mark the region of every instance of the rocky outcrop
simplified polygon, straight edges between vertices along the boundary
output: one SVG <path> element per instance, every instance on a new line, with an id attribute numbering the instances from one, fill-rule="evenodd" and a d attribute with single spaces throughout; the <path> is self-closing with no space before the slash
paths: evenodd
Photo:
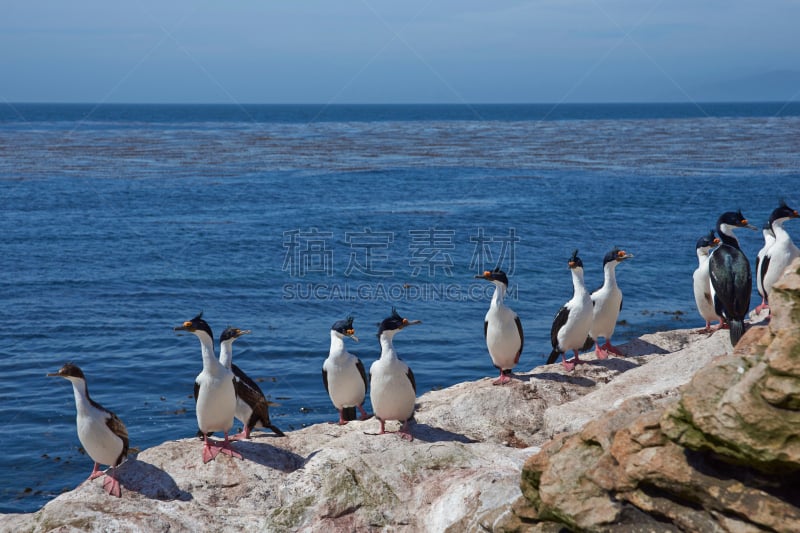
<path id="1" fill-rule="evenodd" d="M 584 531 L 800 531 L 800 396 L 800 261 L 794 263 L 771 297 L 772 317 L 768 327 L 751 327 L 732 353 L 718 357 L 699 370 L 676 398 L 659 405 L 650 398 L 627 399 L 620 408 L 586 424 L 579 432 L 559 434 L 524 464 L 522 485 L 525 501 L 516 505 L 515 522 L 506 525 L 518 529 L 544 530 L 561 526 Z"/>
<path id="2" fill-rule="evenodd" d="M 796 418 L 798 398 L 797 337 L 800 280 L 792 278 L 782 287 L 785 303 L 773 302 L 775 316 L 769 328 L 752 328 L 733 353 L 726 330 L 702 336 L 688 329 L 648 335 L 622 346 L 628 357 L 589 362 L 566 374 L 559 364 L 539 367 L 502 387 L 491 386 L 491 377 L 427 393 L 419 397 L 413 443 L 391 434 L 377 436 L 378 421 L 355 421 L 345 426 L 321 424 L 275 437 L 264 432 L 236 445 L 244 460 L 221 456 L 204 466 L 197 438 L 172 441 L 143 451 L 118 468 L 124 496 L 119 500 L 104 494 L 98 479 L 57 497 L 36 513 L 0 516 L 1 531 L 193 531 L 197 530 L 258 531 L 559 531 L 563 528 L 594 531 L 800 531 L 797 504 Z"/>

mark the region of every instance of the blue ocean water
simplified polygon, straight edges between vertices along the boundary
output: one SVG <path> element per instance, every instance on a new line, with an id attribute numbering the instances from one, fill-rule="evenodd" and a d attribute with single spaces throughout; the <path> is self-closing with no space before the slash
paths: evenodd
<path id="1" fill-rule="evenodd" d="M 541 365 L 549 351 L 549 328 L 555 312 L 572 294 L 567 262 L 573 249 L 580 249 L 590 289 L 602 283 L 602 256 L 615 244 L 636 255 L 616 270 L 625 301 L 614 343 L 656 330 L 701 326 L 690 289 L 696 239 L 712 228 L 720 212 L 739 208 L 759 227 L 781 199 L 800 205 L 800 104 L 773 104 L 381 106 L 291 106 L 0 105 L 0 228 L 0 325 L 6 337 L 0 352 L 3 381 L 0 408 L 0 512 L 32 511 L 89 476 L 92 461 L 79 451 L 70 383 L 45 376 L 70 360 L 84 368 L 92 397 L 118 414 L 129 428 L 131 446 L 142 449 L 173 439 L 193 436 L 196 428 L 191 386 L 201 367 L 198 341 L 192 336 L 177 336 L 172 329 L 202 310 L 217 336 L 229 324 L 254 331 L 235 343 L 234 358 L 278 405 L 271 410 L 273 421 L 285 431 L 337 418 L 320 377 L 332 323 L 352 313 L 360 343 L 348 345 L 369 366 L 378 356 L 377 323 L 396 306 L 401 315 L 424 322 L 397 335 L 396 349 L 415 371 L 419 392 L 496 374 L 485 348 L 482 325 L 492 286 L 472 276 L 500 264 L 512 280 L 508 303 L 522 317 L 526 342 L 519 369 Z M 739 231 L 743 249 L 753 258 L 762 244 L 760 232 Z"/>

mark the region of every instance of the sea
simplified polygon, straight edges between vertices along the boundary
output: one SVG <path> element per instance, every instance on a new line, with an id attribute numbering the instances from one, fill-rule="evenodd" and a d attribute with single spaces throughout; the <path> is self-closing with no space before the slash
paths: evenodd
<path id="1" fill-rule="evenodd" d="M 492 295 L 492 285 L 474 276 L 499 266 L 511 280 L 506 303 L 520 315 L 526 339 L 518 370 L 525 371 L 542 364 L 550 351 L 550 328 L 555 313 L 573 294 L 568 259 L 577 248 L 590 290 L 602 284 L 602 257 L 616 245 L 635 256 L 616 269 L 625 300 L 612 341 L 619 345 L 647 332 L 703 326 L 691 293 L 696 240 L 713 228 L 720 213 L 739 209 L 759 229 L 782 199 L 795 209 L 800 203 L 800 103 L 757 103 L 466 105 L 186 105 L 0 104 L 0 324 L 4 340 L 0 349 L 0 512 L 31 512 L 86 480 L 93 466 L 76 437 L 74 396 L 68 381 L 45 376 L 70 361 L 83 368 L 92 398 L 117 414 L 128 427 L 131 448 L 139 451 L 169 440 L 194 437 L 197 430 L 192 389 L 201 367 L 200 346 L 194 335 L 178 335 L 173 329 L 202 312 L 217 337 L 229 325 L 253 331 L 234 344 L 234 361 L 256 380 L 272 402 L 272 421 L 285 432 L 338 419 L 320 378 L 332 323 L 352 315 L 359 342 L 346 344 L 368 366 L 380 356 L 376 325 L 393 311 L 423 322 L 396 335 L 395 349 L 414 371 L 419 393 L 496 375 L 483 339 L 483 319 Z M 760 231 L 738 230 L 743 249 L 753 262 L 763 242 Z M 786 228 L 800 236 L 800 222 Z M 751 306 L 761 302 L 754 290 Z"/>

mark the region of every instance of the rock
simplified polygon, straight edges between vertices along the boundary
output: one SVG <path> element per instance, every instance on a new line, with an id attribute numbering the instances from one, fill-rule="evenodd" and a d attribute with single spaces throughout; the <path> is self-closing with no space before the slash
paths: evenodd
<path id="1" fill-rule="evenodd" d="M 400 529 L 412 531 L 473 531 L 515 528 L 520 515 L 520 474 L 524 460 L 540 450 L 538 446 L 550 440 L 552 426 L 565 427 L 575 423 L 570 408 L 551 415 L 548 410 L 569 404 L 587 420 L 615 407 L 610 397 L 584 405 L 581 400 L 612 386 L 628 396 L 669 396 L 677 385 L 655 386 L 664 376 L 640 371 L 662 359 L 674 356 L 678 367 L 698 365 L 692 358 L 708 358 L 704 351 L 691 355 L 693 335 L 686 331 L 653 335 L 621 347 L 630 351 L 632 357 L 590 362 L 567 374 L 559 365 L 544 366 L 518 375 L 511 385 L 493 386 L 488 378 L 424 394 L 418 399 L 417 423 L 411 427 L 416 439 L 410 444 L 393 435 L 371 435 L 379 430 L 377 420 L 352 421 L 346 426 L 323 424 L 292 432 L 281 438 L 258 432 L 253 440 L 234 444 L 244 457 L 242 462 L 223 455 L 205 466 L 201 460 L 201 442 L 195 438 L 168 442 L 142 452 L 119 468 L 123 497 L 118 500 L 103 493 L 99 480 L 85 483 L 53 500 L 37 513 L 3 516 L 0 525 L 4 530 L 45 531 L 61 527 L 92 531 L 151 530 L 248 530 L 281 531 Z M 699 347 L 728 338 L 724 333 L 699 340 Z M 668 351 L 682 347 L 680 352 L 670 355 Z M 548 531 L 546 523 L 538 529 Z"/>
<path id="2" fill-rule="evenodd" d="M 686 329 L 648 335 L 620 347 L 629 356 L 598 361 L 586 353 L 587 363 L 568 374 L 557 364 L 518 374 L 509 386 L 492 386 L 490 377 L 421 395 L 411 444 L 392 434 L 377 436 L 378 421 L 352 421 L 346 426 L 320 424 L 278 437 L 256 431 L 254 439 L 234 444 L 245 460 L 221 456 L 206 466 L 201 462 L 201 442 L 195 438 L 172 441 L 143 451 L 118 468 L 124 496 L 116 500 L 103 492 L 100 480 L 85 483 L 53 500 L 36 513 L 0 516 L 1 531 L 259 530 L 264 531 L 486 531 L 558 532 L 564 527 L 594 531 L 800 531 L 797 496 L 800 492 L 796 479 L 797 437 L 795 417 L 800 398 L 797 337 L 800 280 L 787 276 L 779 290 L 791 304 L 774 303 L 770 327 L 751 328 L 733 352 L 726 330 L 703 336 Z"/>
<path id="3" fill-rule="evenodd" d="M 124 494 L 120 500 L 103 494 L 100 480 L 90 481 L 48 503 L 42 510 L 32 515 L 19 515 L 1 523 L 4 530 L 48 531 L 60 527 L 94 531 L 149 530 L 293 531 L 327 528 L 346 531 L 408 526 L 420 530 L 442 530 L 458 521 L 469 529 L 494 518 L 495 514 L 519 495 L 518 482 L 522 461 L 536 449 L 517 449 L 482 443 L 468 443 L 463 437 L 420 424 L 415 428 L 416 440 L 410 444 L 393 435 L 368 435 L 377 431 L 377 421 L 373 420 L 341 426 L 330 424 L 303 429 L 277 439 L 261 433 L 254 440 L 235 444 L 245 460 L 236 460 L 224 455 L 204 466 L 200 454 L 202 443 L 195 438 L 169 442 L 141 452 L 138 457 L 123 464 L 118 471 Z"/>
<path id="4" fill-rule="evenodd" d="M 676 397 L 678 387 L 684 384 L 715 355 L 723 354 L 731 350 L 730 338 L 722 330 L 710 335 L 697 335 L 688 330 L 678 330 L 656 334 L 646 335 L 624 346 L 627 353 L 638 357 L 618 358 L 597 362 L 609 366 L 627 365 L 628 371 L 605 386 L 592 391 L 579 402 L 568 403 L 548 409 L 544 422 L 547 434 L 552 435 L 565 431 L 576 431 L 601 414 L 620 405 L 627 398 L 642 396 L 655 400 L 670 400 Z"/>
<path id="5" fill-rule="evenodd" d="M 625 400 L 616 411 L 609 412 L 586 424 L 580 431 L 558 435 L 524 464 L 521 485 L 526 504 L 519 501 L 513 508 L 521 526 L 544 521 L 586 531 L 800 531 L 800 483 L 796 474 L 800 466 L 798 397 L 800 387 L 800 261 L 796 261 L 784 277 L 771 299 L 772 315 L 770 326 L 752 327 L 732 351 L 716 357 L 697 372 L 676 398 L 642 397 Z M 582 405 L 606 392 L 601 389 L 580 399 Z M 638 371 L 654 369 L 663 362 L 653 361 Z M 548 411 L 548 416 L 565 407 Z"/>
<path id="6" fill-rule="evenodd" d="M 769 327 L 751 330 L 745 345 L 738 347 L 736 353 L 701 371 L 683 393 L 681 400 L 666 414 L 663 430 L 676 442 L 692 450 L 713 452 L 735 462 L 769 473 L 788 473 L 800 469 L 800 393 L 800 319 L 800 275 L 795 267 L 776 284 L 770 301 L 773 318 Z M 800 266 L 800 259 L 792 265 Z"/>

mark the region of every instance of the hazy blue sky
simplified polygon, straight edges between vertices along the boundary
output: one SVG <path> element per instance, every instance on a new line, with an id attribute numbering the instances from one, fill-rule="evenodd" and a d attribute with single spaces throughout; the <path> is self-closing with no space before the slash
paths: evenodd
<path id="1" fill-rule="evenodd" d="M 475 0 L 293 0 L 274 1 L 104 0 L 3 0 L 0 21 L 0 102 L 127 102 L 314 103 L 683 101 L 733 99 L 800 99 L 800 0 L 551 0 L 529 1 Z"/>

